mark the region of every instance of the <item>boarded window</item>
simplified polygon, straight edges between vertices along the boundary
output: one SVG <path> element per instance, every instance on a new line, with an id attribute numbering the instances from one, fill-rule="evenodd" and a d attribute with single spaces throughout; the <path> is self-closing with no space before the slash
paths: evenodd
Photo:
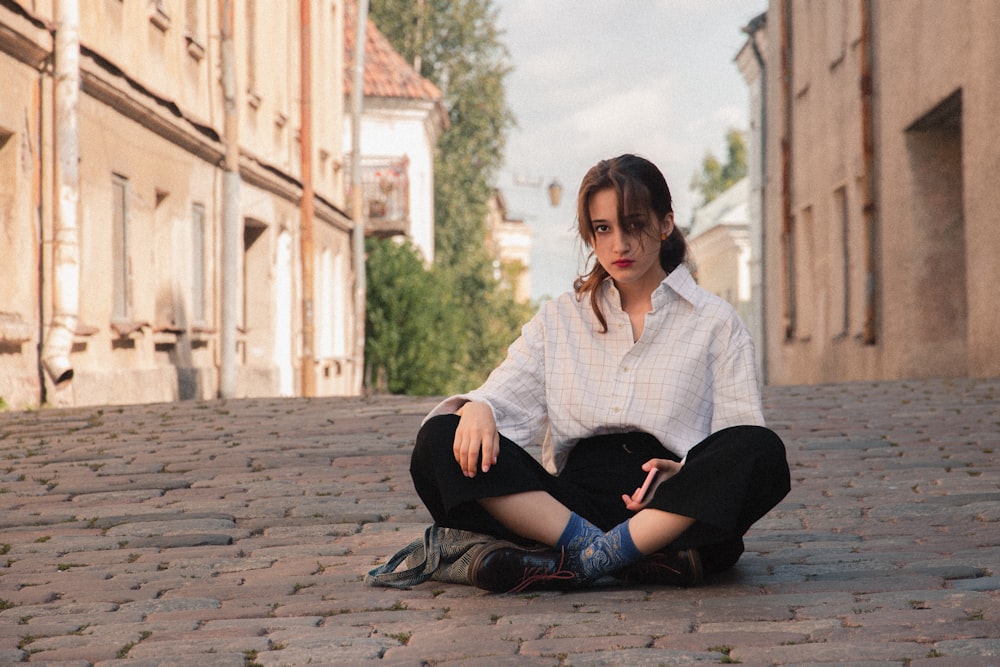
<path id="1" fill-rule="evenodd" d="M 190 56 L 200 62 L 205 55 L 205 38 L 202 32 L 202 23 L 201 18 L 202 4 L 202 0 L 186 0 L 185 11 L 185 38 L 187 50 Z"/>
<path id="2" fill-rule="evenodd" d="M 833 312 L 834 322 L 839 323 L 839 330 L 835 335 L 839 338 L 847 336 L 850 331 L 852 270 L 851 266 L 852 256 L 849 212 L 846 188 L 840 187 L 834 191 L 832 212 L 835 223 L 835 232 L 837 240 L 835 250 L 839 255 L 839 261 L 834 260 L 832 264 L 836 277 L 834 281 L 834 288 L 839 304 L 838 312 Z"/>
<path id="3" fill-rule="evenodd" d="M 128 237 L 128 180 L 124 177 L 115 174 L 112 178 L 112 274 L 112 318 L 116 320 L 128 320 L 130 315 L 130 299 Z"/>
<path id="4" fill-rule="evenodd" d="M 194 322 L 204 324 L 206 320 L 205 279 L 205 210 L 203 205 L 197 203 L 192 206 L 191 233 L 191 311 Z"/>
<path id="5" fill-rule="evenodd" d="M 257 24 L 257 5 L 256 0 L 245 0 L 247 40 L 247 48 L 246 52 L 247 62 L 246 67 L 247 85 L 247 89 L 251 96 L 255 96 L 257 92 L 256 44 L 257 40 L 256 30 Z"/>

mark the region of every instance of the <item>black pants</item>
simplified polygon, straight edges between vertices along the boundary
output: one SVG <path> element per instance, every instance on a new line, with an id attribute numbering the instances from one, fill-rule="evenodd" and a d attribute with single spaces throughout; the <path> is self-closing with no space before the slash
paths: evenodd
<path id="1" fill-rule="evenodd" d="M 474 478 L 465 478 L 452 452 L 459 416 L 442 414 L 427 421 L 418 434 L 410 465 L 415 488 L 436 522 L 442 525 L 480 532 L 523 543 L 523 539 L 511 533 L 479 505 L 478 499 L 544 490 L 573 511 L 606 531 L 635 514 L 626 509 L 620 495 L 632 493 L 647 476 L 640 466 L 651 458 L 679 459 L 649 434 L 637 432 L 590 437 L 577 442 L 559 476 L 550 475 L 528 452 L 501 434 L 499 457 L 488 473 L 479 472 Z M 714 433 L 691 450 L 681 471 L 661 484 L 646 506 L 696 519 L 694 523 L 670 548 L 698 547 L 706 572 L 717 572 L 732 566 L 743 552 L 742 538 L 751 525 L 775 506 L 790 491 L 790 480 L 783 442 L 770 429 L 756 426 L 736 426 Z"/>

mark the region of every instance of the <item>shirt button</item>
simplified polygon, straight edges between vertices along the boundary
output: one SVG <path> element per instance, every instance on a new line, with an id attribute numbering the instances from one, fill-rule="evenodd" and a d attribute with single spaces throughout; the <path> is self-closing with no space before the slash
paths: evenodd
<path id="1" fill-rule="evenodd" d="M 617 413 L 621 412 L 621 408 L 619 407 L 613 407 L 612 410 L 613 413 Z"/>
<path id="2" fill-rule="evenodd" d="M 623 366 L 625 367 L 622 367 L 622 371 L 627 373 L 631 369 L 627 366 Z"/>

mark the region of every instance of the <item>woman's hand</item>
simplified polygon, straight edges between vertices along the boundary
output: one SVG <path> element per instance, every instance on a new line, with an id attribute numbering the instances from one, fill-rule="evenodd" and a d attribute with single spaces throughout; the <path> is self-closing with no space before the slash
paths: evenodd
<path id="1" fill-rule="evenodd" d="M 482 463 L 482 472 L 487 473 L 491 466 L 496 463 L 499 450 L 499 435 L 490 405 L 479 402 L 466 402 L 456 413 L 461 417 L 455 436 L 453 447 L 455 458 L 466 477 L 474 477 L 477 473 L 477 465 L 481 453 Z"/>
<path id="2" fill-rule="evenodd" d="M 648 502 L 653 496 L 657 487 L 664 481 L 679 472 L 683 465 L 682 463 L 672 461 L 668 459 L 651 459 L 642 465 L 642 469 L 648 473 L 651 470 L 656 469 L 659 471 L 656 477 L 642 498 L 637 498 L 641 489 L 637 488 L 631 496 L 623 493 L 622 498 L 628 510 L 632 511 L 638 511 L 645 507 Z"/>

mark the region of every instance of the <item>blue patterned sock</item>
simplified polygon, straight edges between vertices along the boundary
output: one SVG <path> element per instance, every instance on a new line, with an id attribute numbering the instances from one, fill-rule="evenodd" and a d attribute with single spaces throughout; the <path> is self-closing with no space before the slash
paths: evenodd
<path id="1" fill-rule="evenodd" d="M 644 554 L 636 547 L 629 530 L 629 522 L 625 521 L 599 537 L 579 553 L 579 570 L 584 577 L 590 580 L 596 580 L 642 559 Z"/>
<path id="2" fill-rule="evenodd" d="M 574 512 L 572 512 L 568 522 L 556 545 L 560 548 L 564 548 L 573 561 L 583 549 L 604 534 L 598 527 Z"/>

